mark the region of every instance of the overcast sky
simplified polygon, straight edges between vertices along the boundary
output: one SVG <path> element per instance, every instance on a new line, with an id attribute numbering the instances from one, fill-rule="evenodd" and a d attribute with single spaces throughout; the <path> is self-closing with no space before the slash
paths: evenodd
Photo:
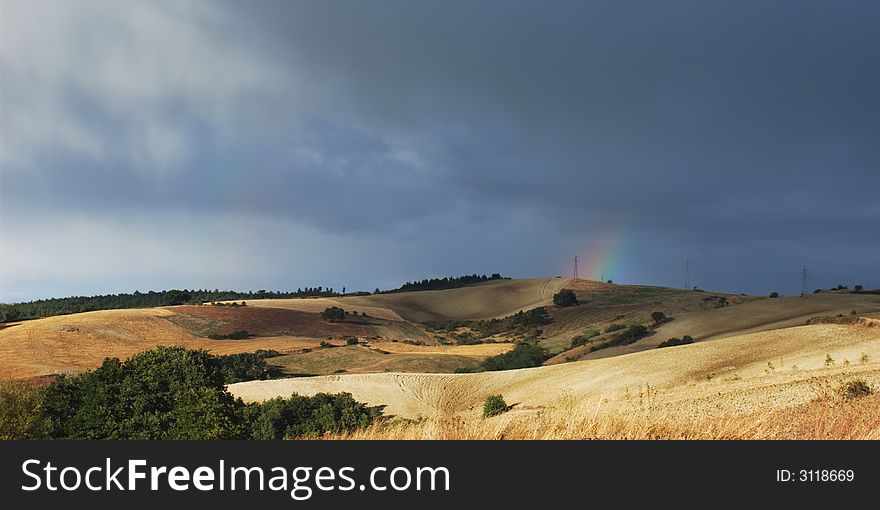
<path id="1" fill-rule="evenodd" d="M 498 272 L 515 277 L 571 275 L 573 255 L 581 256 L 580 276 L 629 283 L 682 286 L 684 259 L 692 259 L 692 283 L 706 289 L 762 294 L 799 292 L 802 265 L 813 272 L 810 288 L 858 284 L 880 287 L 880 3 L 873 1 L 504 1 L 162 2 L 1 0 L 0 5 L 0 301 L 167 288 L 291 289 L 315 285 L 371 290 L 425 277 Z"/>

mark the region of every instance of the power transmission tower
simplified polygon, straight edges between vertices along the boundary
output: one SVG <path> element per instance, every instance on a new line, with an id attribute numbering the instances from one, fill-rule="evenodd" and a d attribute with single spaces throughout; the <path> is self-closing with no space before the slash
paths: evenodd
<path id="1" fill-rule="evenodd" d="M 802 288 L 801 297 L 807 297 L 807 281 L 810 277 L 810 273 L 804 264 L 801 274 Z"/>
<path id="2" fill-rule="evenodd" d="M 578 278 L 578 257 L 576 254 L 574 257 L 574 261 L 573 278 L 576 279 Z"/>
<path id="3" fill-rule="evenodd" d="M 685 262 L 684 273 L 684 290 L 690 290 L 690 271 L 691 261 L 687 258 Z"/>

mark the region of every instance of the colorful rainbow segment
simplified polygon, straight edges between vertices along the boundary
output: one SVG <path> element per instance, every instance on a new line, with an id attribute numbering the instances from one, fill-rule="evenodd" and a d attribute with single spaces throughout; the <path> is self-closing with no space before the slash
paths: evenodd
<path id="1" fill-rule="evenodd" d="M 606 230 L 591 236 L 587 245 L 579 252 L 579 278 L 595 280 L 625 279 L 626 266 L 625 262 L 626 240 L 623 230 Z"/>

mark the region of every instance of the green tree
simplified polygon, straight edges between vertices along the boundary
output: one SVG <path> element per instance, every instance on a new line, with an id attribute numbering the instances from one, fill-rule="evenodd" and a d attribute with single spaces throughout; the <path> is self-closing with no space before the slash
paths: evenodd
<path id="1" fill-rule="evenodd" d="M 217 358 L 202 350 L 188 350 L 178 347 L 159 347 L 133 356 L 124 363 L 116 359 L 108 359 L 96 370 L 75 376 L 60 376 L 46 388 L 43 404 L 44 416 L 49 420 L 51 437 L 87 439 L 163 439 L 186 438 L 190 439 L 237 438 L 241 435 L 235 402 L 225 389 L 223 372 Z M 200 410 L 196 415 L 191 412 L 193 408 Z"/>
<path id="2" fill-rule="evenodd" d="M 345 310 L 339 307 L 333 306 L 327 308 L 321 312 L 320 316 L 325 320 L 329 322 L 342 321 L 345 319 Z"/>
<path id="3" fill-rule="evenodd" d="M 181 305 L 191 300 L 191 294 L 185 291 L 181 291 L 176 289 L 167 292 L 168 304 L 173 305 Z"/>
<path id="4" fill-rule="evenodd" d="M 655 324 L 662 324 L 662 323 L 667 321 L 667 317 L 664 312 L 660 311 L 656 311 L 651 313 L 651 318 Z"/>
<path id="5" fill-rule="evenodd" d="M 493 395 L 486 398 L 483 405 L 483 417 L 490 417 L 495 416 L 504 412 L 508 409 L 508 406 L 503 398 L 503 396 L 499 394 L 500 395 Z"/>
<path id="6" fill-rule="evenodd" d="M 249 436 L 254 439 L 276 439 L 306 437 L 316 437 L 329 433 L 337 433 L 349 431 L 368 426 L 378 415 L 378 411 L 368 408 L 365 404 L 358 402 L 348 393 L 332 394 L 320 393 L 311 397 L 294 394 L 289 398 L 275 398 L 262 403 L 249 404 L 244 411 L 250 426 Z"/>
<path id="7" fill-rule="evenodd" d="M 577 305 L 578 301 L 574 292 L 570 290 L 565 289 L 553 295 L 553 303 L 560 307 L 565 307 L 570 306 Z"/>
<path id="8" fill-rule="evenodd" d="M 487 371 L 495 371 L 534 367 L 539 366 L 547 359 L 548 355 L 546 349 L 538 346 L 526 343 L 520 343 L 512 350 L 506 353 L 486 358 L 480 365 L 481 369 Z"/>
<path id="9" fill-rule="evenodd" d="M 24 383 L 16 382 L 0 383 L 0 440 L 42 439 L 48 437 L 48 423 L 40 412 L 42 398 L 40 390 L 28 388 Z"/>

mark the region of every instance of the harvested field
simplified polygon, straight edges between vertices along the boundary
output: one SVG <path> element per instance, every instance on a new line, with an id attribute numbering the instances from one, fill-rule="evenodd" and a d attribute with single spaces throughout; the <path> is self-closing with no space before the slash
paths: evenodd
<path id="1" fill-rule="evenodd" d="M 353 302 L 353 298 L 300 298 L 298 299 L 264 299 L 247 301 L 248 307 L 257 307 L 280 308 L 295 310 L 317 314 L 329 307 L 337 306 L 349 311 L 356 311 L 360 314 L 367 313 L 368 316 L 375 318 L 384 319 L 390 321 L 405 321 L 392 310 L 388 308 L 358 305 Z"/>
<path id="2" fill-rule="evenodd" d="M 387 405 L 386 413 L 407 418 L 433 418 L 455 415 L 465 420 L 476 419 L 483 399 L 490 394 L 502 394 L 509 403 L 516 403 L 516 413 L 550 413 L 564 401 L 573 401 L 583 409 L 600 407 L 605 412 L 623 412 L 636 406 L 662 410 L 665 415 L 685 420 L 700 416 L 739 417 L 767 411 L 785 409 L 805 404 L 816 398 L 818 381 L 825 381 L 831 386 L 852 378 L 860 378 L 876 386 L 880 381 L 880 329 L 856 326 L 814 325 L 757 333 L 666 349 L 659 349 L 610 358 L 528 369 L 472 374 L 384 374 L 344 375 L 241 383 L 230 386 L 232 392 L 250 402 L 295 392 L 305 393 L 349 391 L 358 399 L 374 405 Z"/>
<path id="3" fill-rule="evenodd" d="M 206 349 L 216 354 L 228 354 L 254 351 L 260 349 L 272 349 L 282 352 L 291 352 L 317 346 L 321 340 L 311 338 L 277 337 L 242 340 L 212 340 L 197 337 L 167 320 L 174 312 L 163 309 L 136 309 L 99 311 L 27 321 L 0 330 L 0 380 L 23 379 L 52 374 L 78 372 L 95 368 L 107 357 L 125 358 L 160 345 L 176 345 L 194 349 Z"/>
<path id="4" fill-rule="evenodd" d="M 797 296 L 772 299 L 763 298 L 721 308 L 686 312 L 671 312 L 673 320 L 659 327 L 655 334 L 633 344 L 605 349 L 584 355 L 586 359 L 592 359 L 616 356 L 622 354 L 656 348 L 659 343 L 670 338 L 690 335 L 697 341 L 717 339 L 750 333 L 804 325 L 813 317 L 823 315 L 849 314 L 853 310 L 862 313 L 874 313 L 880 311 L 880 296 L 843 293 L 825 293 L 802 298 Z"/>
<path id="5" fill-rule="evenodd" d="M 391 342 L 381 342 L 363 345 L 316 349 L 305 353 L 295 353 L 270 359 L 268 363 L 281 369 L 283 373 L 296 376 L 309 375 L 326 375 L 344 372 L 350 373 L 403 372 L 448 373 L 462 367 L 471 368 L 476 367 L 485 357 L 506 352 L 513 348 L 513 344 L 487 344 L 464 346 L 422 346 Z"/>
<path id="6" fill-rule="evenodd" d="M 374 334 L 369 319 L 357 317 L 347 317 L 345 321 L 333 322 L 324 321 L 318 313 L 309 313 L 290 309 L 246 306 L 240 307 L 202 305 L 204 306 L 186 306 L 166 307 L 177 314 L 166 319 L 185 326 L 188 319 L 199 324 L 209 324 L 213 330 L 209 332 L 223 335 L 242 330 L 257 336 L 289 336 L 323 338 L 331 336 L 355 336 L 364 337 Z M 194 334 L 202 333 L 202 329 L 195 329 Z"/>
<path id="7" fill-rule="evenodd" d="M 419 322 L 453 320 L 474 320 L 500 318 L 513 314 L 519 311 L 552 304 L 552 295 L 565 287 L 570 280 L 565 278 L 540 278 L 538 279 L 508 280 L 490 281 L 459 288 L 443 290 L 422 291 L 341 298 L 342 306 L 369 306 L 393 310 L 398 315 L 406 320 Z"/>

